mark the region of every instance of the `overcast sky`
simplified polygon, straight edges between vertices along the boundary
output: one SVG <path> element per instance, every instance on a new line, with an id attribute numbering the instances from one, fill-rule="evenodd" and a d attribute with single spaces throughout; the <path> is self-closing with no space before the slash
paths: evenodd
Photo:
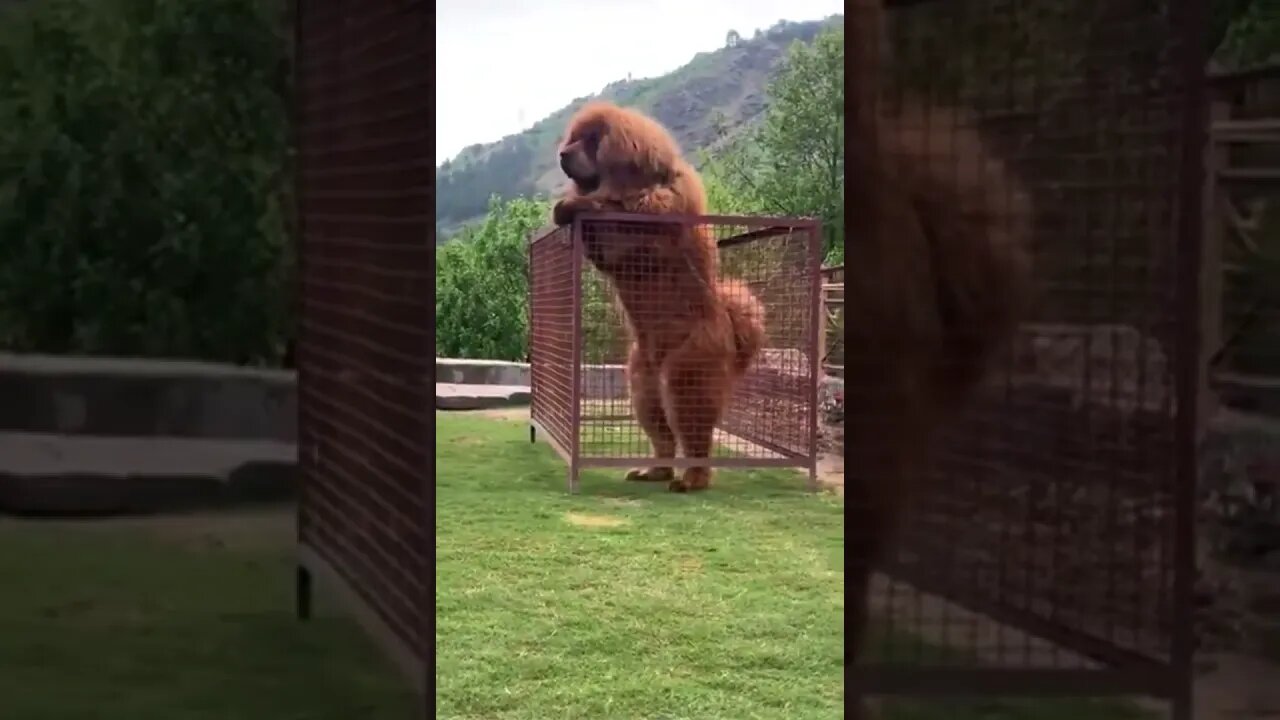
<path id="1" fill-rule="evenodd" d="M 843 12 L 843 0 L 438 0 L 436 38 L 437 164 L 451 158 L 468 145 L 495 141 L 524 129 L 578 97 L 597 93 L 608 83 L 631 76 L 635 79 L 665 74 L 688 62 L 696 53 L 720 48 L 730 28 L 746 37 L 781 20 L 807 22 Z"/>

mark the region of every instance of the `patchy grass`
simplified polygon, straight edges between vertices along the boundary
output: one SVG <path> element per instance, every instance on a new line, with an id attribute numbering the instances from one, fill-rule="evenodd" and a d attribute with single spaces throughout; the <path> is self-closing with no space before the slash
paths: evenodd
<path id="1" fill-rule="evenodd" d="M 710 493 L 687 495 L 668 494 L 664 484 L 623 483 L 620 470 L 584 471 L 579 495 L 565 493 L 566 467 L 544 443 L 530 444 L 525 422 L 473 413 L 437 413 L 437 715 L 455 720 L 532 720 L 536 718 L 809 719 L 843 717 L 843 517 L 839 499 L 803 492 L 804 476 L 792 471 L 720 472 Z M 885 720 L 1062 720 L 1085 717 L 1101 720 L 1132 720 L 1146 716 L 1130 704 L 1111 701 L 949 701 L 938 703 L 890 701 L 882 706 Z"/>
<path id="2" fill-rule="evenodd" d="M 407 688 L 352 621 L 325 608 L 307 624 L 293 618 L 292 510 L 266 513 L 121 521 L 41 523 L 0 519 L 0 574 L 5 585 L 0 601 L 0 717 L 27 720 L 354 720 L 400 720 L 413 716 Z"/>

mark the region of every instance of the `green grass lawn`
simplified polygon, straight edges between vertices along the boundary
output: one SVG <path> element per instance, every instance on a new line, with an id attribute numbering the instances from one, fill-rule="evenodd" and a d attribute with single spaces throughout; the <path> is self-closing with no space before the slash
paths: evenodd
<path id="1" fill-rule="evenodd" d="M 526 423 L 462 413 L 437 413 L 437 715 L 450 720 L 618 719 L 797 720 L 843 717 L 843 645 L 842 506 L 832 495 L 805 493 L 803 475 L 791 471 L 721 472 L 709 494 L 669 494 L 664 484 L 623 483 L 620 470 L 584 471 L 579 495 L 566 494 L 566 466 L 543 443 L 529 444 Z M 998 701 L 927 703 L 894 701 L 884 706 L 886 720 L 1065 720 L 1079 718 L 1114 720 L 1145 717 L 1125 703 L 1080 701 Z"/>
<path id="2" fill-rule="evenodd" d="M 411 699 L 402 682 L 353 622 L 324 605 L 308 624 L 293 619 L 292 511 L 286 508 L 269 512 L 97 523 L 41 523 L 0 520 L 0 719 L 15 720 L 401 720 L 412 717 Z"/>
<path id="3" fill-rule="evenodd" d="M 689 719 L 718 720 L 842 718 L 842 506 L 832 496 L 805 494 L 802 474 L 790 472 L 723 473 L 711 493 L 670 495 L 663 485 L 623 484 L 617 472 L 587 472 L 579 496 L 565 494 L 565 467 L 546 445 L 530 445 L 525 423 L 461 414 L 439 415 L 437 530 L 437 717 L 449 720 Z M 413 702 L 398 673 L 319 589 L 315 619 L 303 624 L 293 619 L 293 511 L 282 509 L 107 522 L 0 521 L 0 720 L 399 720 L 413 716 Z M 1128 704 L 1083 701 L 896 703 L 886 706 L 885 720 L 1066 720 L 1081 717 L 1116 720 L 1142 717 Z"/>

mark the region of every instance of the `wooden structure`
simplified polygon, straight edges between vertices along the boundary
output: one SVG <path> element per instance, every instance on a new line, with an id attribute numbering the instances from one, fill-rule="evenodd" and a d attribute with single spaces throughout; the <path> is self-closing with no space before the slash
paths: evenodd
<path id="1" fill-rule="evenodd" d="M 844 369 L 844 265 L 826 266 L 822 270 L 821 316 L 823 320 L 823 331 L 820 338 L 821 345 L 819 353 L 824 371 L 828 376 L 843 377 Z"/>
<path id="2" fill-rule="evenodd" d="M 1202 328 L 1207 372 L 1202 390 L 1206 423 L 1219 401 L 1235 408 L 1280 417 L 1280 263 L 1280 62 L 1231 72 L 1211 71 L 1210 141 L 1206 149 L 1206 166 L 1203 295 L 1204 318 Z"/>

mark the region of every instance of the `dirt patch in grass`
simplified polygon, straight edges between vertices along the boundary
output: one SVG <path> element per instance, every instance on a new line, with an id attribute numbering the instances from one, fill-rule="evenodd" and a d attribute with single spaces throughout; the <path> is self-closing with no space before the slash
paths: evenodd
<path id="1" fill-rule="evenodd" d="M 844 456 L 827 454 L 819 457 L 818 466 L 818 479 L 821 486 L 841 497 L 844 497 Z"/>
<path id="2" fill-rule="evenodd" d="M 685 573 L 700 573 L 704 568 L 704 563 L 699 557 L 689 556 L 677 559 L 675 566 L 678 572 Z"/>
<path id="3" fill-rule="evenodd" d="M 519 407 L 498 408 L 473 411 L 468 414 L 491 419 L 510 421 L 528 421 L 530 416 L 530 408 L 527 406 L 517 406 Z"/>
<path id="4" fill-rule="evenodd" d="M 581 527 L 594 528 L 611 528 L 625 526 L 630 522 L 624 518 L 613 516 L 585 513 L 570 512 L 565 514 L 565 518 L 568 523 Z"/>
<path id="5" fill-rule="evenodd" d="M 296 510 L 291 504 L 223 512 L 207 512 L 83 519 L 36 520 L 0 518 L 0 530 L 10 526 L 16 529 L 26 527 L 36 531 L 57 530 L 73 533 L 73 537 L 115 536 L 122 533 L 164 541 L 169 544 L 192 548 L 263 549 L 279 550 L 292 548 L 296 538 Z"/>
<path id="6" fill-rule="evenodd" d="M 639 498 L 614 497 L 601 498 L 600 502 L 603 506 L 619 508 L 633 508 L 643 506 L 646 501 Z"/>

